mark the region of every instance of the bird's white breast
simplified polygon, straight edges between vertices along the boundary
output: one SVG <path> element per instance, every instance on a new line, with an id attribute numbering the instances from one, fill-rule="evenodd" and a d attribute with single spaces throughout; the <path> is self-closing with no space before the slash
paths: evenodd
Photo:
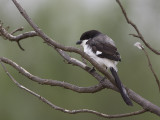
<path id="1" fill-rule="evenodd" d="M 103 53 L 101 51 L 97 51 L 96 54 L 92 51 L 91 47 L 90 47 L 85 43 L 89 40 L 83 40 L 81 45 L 83 46 L 84 50 L 84 52 L 90 56 L 92 58 L 100 65 L 105 68 L 107 67 L 108 68 L 113 67 L 117 72 L 117 66 L 116 68 L 117 62 L 106 58 L 101 58 L 96 55 Z"/>

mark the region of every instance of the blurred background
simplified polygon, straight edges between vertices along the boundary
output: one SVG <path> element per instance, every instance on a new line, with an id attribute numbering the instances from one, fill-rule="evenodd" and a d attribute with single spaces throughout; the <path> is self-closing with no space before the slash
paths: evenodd
<path id="1" fill-rule="evenodd" d="M 49 36 L 59 43 L 68 46 L 80 47 L 75 45 L 76 41 L 80 38 L 81 34 L 87 30 L 96 29 L 108 35 L 115 41 L 122 58 L 122 62 L 118 64 L 119 70 L 119 75 L 124 84 L 145 98 L 157 105 L 160 106 L 160 94 L 155 80 L 148 66 L 147 60 L 143 52 L 134 46 L 134 43 L 141 40 L 128 35 L 135 32 L 131 26 L 127 24 L 119 7 L 115 0 L 19 0 L 19 1 L 35 23 Z M 21 41 L 22 47 L 26 50 L 24 51 L 20 50 L 16 43 L 5 40 L 0 37 L 0 56 L 7 57 L 23 67 L 34 75 L 44 78 L 48 78 L 56 80 L 68 82 L 80 86 L 90 86 L 98 84 L 98 82 L 86 72 L 77 67 L 64 63 L 63 59 L 50 47 L 45 44 L 41 38 L 37 37 L 31 38 Z M 38 99 L 17 87 L 8 77 L 4 72 L 1 66 L 0 69 L 0 120 L 51 120 L 55 119 L 64 120 L 99 120 L 97 119 L 104 120 L 105 119 L 88 113 L 83 113 L 72 115 L 57 111 L 42 102 Z M 9 71 L 15 78 L 18 81 L 25 86 L 41 95 L 57 105 L 69 109 L 80 109 L 84 108 L 91 109 L 104 113 L 111 114 L 117 114 L 135 111 L 141 109 L 141 107 L 134 103 L 134 107 L 128 107 L 123 101 L 119 93 L 105 89 L 97 93 L 91 94 L 80 94 L 63 88 L 47 86 L 38 84 L 24 77 L 11 67 L 6 65 Z M 151 44 L 154 48 L 159 49 L 160 39 L 160 0 L 123 0 L 122 3 L 126 10 L 130 19 L 137 25 L 147 42 Z M 9 32 L 10 31 L 23 26 L 25 31 L 31 31 L 32 29 L 21 15 L 11 0 L 0 0 L 0 19 L 4 24 L 4 26 L 10 26 Z M 159 117 L 148 112 L 137 116 L 122 118 L 118 120 L 143 120 L 141 119 L 150 120 L 159 120 Z M 159 63 L 160 57 L 152 53 L 146 48 L 150 56 L 153 67 L 160 79 L 160 68 Z M 70 55 L 81 60 L 79 56 L 72 53 Z"/>

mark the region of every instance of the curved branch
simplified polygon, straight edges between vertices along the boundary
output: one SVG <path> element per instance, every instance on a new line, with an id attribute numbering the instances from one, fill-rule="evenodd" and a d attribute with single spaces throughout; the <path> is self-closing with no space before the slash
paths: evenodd
<path id="1" fill-rule="evenodd" d="M 108 118 L 118 118 L 131 116 L 141 114 L 145 112 L 147 112 L 147 111 L 143 109 L 141 110 L 129 113 L 122 114 L 110 115 L 106 114 L 96 111 L 87 109 L 71 110 L 66 109 L 55 105 L 51 102 L 45 98 L 36 93 L 25 87 L 16 81 L 13 77 L 7 70 L 6 68 L 0 60 L 2 66 L 6 73 L 13 82 L 20 88 L 24 90 L 38 98 L 43 102 L 47 104 L 51 107 L 55 109 L 56 110 L 62 111 L 62 112 L 71 114 L 84 113 L 89 113 L 94 114 L 101 117 Z"/>
<path id="2" fill-rule="evenodd" d="M 17 42 L 18 45 L 20 49 L 24 51 L 24 48 L 21 46 L 20 41 L 21 40 L 26 38 L 31 37 L 37 36 L 37 33 L 34 31 L 25 32 L 25 33 L 17 35 L 18 36 L 14 36 L 13 34 L 18 31 L 22 31 L 23 29 L 23 27 L 17 29 L 12 32 L 10 33 L 12 34 L 8 33 L 8 31 L 4 28 L 2 27 L 2 23 L 0 23 L 0 35 L 2 36 L 6 39 L 8 39 L 8 40 Z"/>
<path id="3" fill-rule="evenodd" d="M 136 31 L 138 35 L 133 34 L 129 34 L 135 37 L 138 37 L 145 45 L 147 47 L 153 52 L 158 55 L 160 55 L 160 51 L 157 50 L 150 46 L 150 44 L 146 42 L 144 38 L 136 25 L 137 24 L 135 24 L 131 21 L 127 15 L 127 14 L 120 1 L 121 0 L 116 0 L 119 5 L 126 20 L 128 24 L 130 24 Z"/>
<path id="4" fill-rule="evenodd" d="M 2 57 L 0 57 L 0 61 L 1 61 L 12 66 L 14 68 L 20 73 L 30 79 L 34 81 L 39 83 L 40 84 L 50 85 L 53 86 L 57 86 L 72 90 L 73 91 L 81 93 L 94 93 L 99 91 L 103 89 L 104 89 L 102 85 L 103 84 L 94 85 L 96 86 L 86 87 L 81 87 L 68 83 L 55 80 L 47 79 L 43 79 L 33 75 L 26 70 L 25 69 L 14 62 L 6 58 Z"/>
<path id="5" fill-rule="evenodd" d="M 0 25 L 0 31 L 1 35 L 2 35 L 7 39 L 11 41 L 16 41 L 16 42 L 29 37 L 33 37 L 38 35 L 35 31 L 31 31 L 20 34 L 16 36 L 13 35 L 13 33 L 18 32 L 16 31 L 20 29 L 21 28 L 17 29 L 10 34 L 11 33 L 7 33 L 9 32 L 4 28 L 3 27 L 1 23 Z"/>

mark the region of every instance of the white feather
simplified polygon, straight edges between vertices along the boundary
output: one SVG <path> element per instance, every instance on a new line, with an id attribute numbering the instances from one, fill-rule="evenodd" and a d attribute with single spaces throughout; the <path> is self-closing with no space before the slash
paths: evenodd
<path id="1" fill-rule="evenodd" d="M 103 53 L 100 51 L 96 51 L 96 55 L 99 55 Z"/>

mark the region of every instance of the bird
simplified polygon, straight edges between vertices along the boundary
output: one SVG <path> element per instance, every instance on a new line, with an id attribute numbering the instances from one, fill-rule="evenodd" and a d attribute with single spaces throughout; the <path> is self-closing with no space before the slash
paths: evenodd
<path id="1" fill-rule="evenodd" d="M 76 43 L 77 45 L 81 45 L 82 46 L 85 53 L 87 54 L 96 61 L 99 65 L 107 70 L 108 71 L 109 69 L 111 73 L 115 80 L 116 85 L 119 90 L 122 97 L 125 103 L 130 106 L 133 106 L 133 104 L 130 98 L 119 77 L 117 72 L 118 72 L 117 66 L 118 62 L 122 61 L 121 60 L 121 57 L 118 51 L 114 42 L 111 38 L 106 35 L 102 33 L 97 30 L 90 30 L 85 32 L 81 35 L 79 42 L 78 40 Z"/>

